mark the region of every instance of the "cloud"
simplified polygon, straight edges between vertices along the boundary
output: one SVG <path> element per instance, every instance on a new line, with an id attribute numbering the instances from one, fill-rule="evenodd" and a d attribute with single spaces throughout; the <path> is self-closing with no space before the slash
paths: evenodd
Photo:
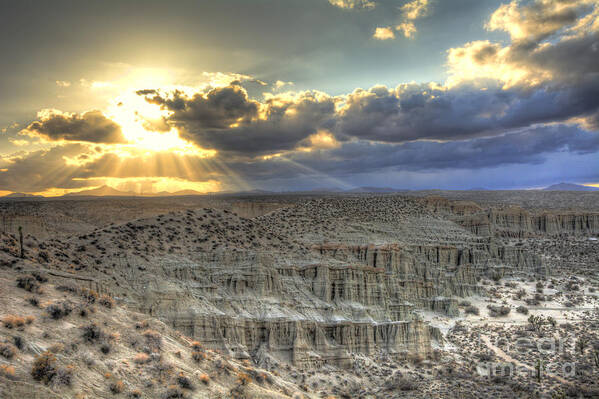
<path id="1" fill-rule="evenodd" d="M 11 156 L 0 157 L 0 164 L 3 165 L 0 174 L 0 187 L 6 190 L 22 192 L 40 192 L 52 187 L 57 187 L 71 189 L 85 187 L 85 183 L 74 180 L 77 176 L 77 166 L 66 164 L 64 157 L 76 157 L 87 152 L 86 146 L 79 144 L 69 144 L 64 146 L 56 146 L 48 150 L 41 150 L 30 152 L 21 152 Z"/>
<path id="2" fill-rule="evenodd" d="M 122 143 L 126 142 L 119 125 L 105 116 L 101 111 L 89 111 L 82 114 L 74 114 L 66 113 L 56 110 L 44 110 L 37 114 L 40 120 L 30 123 L 23 132 L 30 135 L 36 135 L 52 141 L 60 140 L 99 143 Z"/>
<path id="3" fill-rule="evenodd" d="M 537 42 L 554 34 L 566 26 L 571 25 L 587 10 L 590 5 L 597 4 L 596 0 L 535 0 L 528 4 L 521 4 L 516 1 L 501 5 L 491 16 L 487 26 L 488 30 L 501 30 L 507 32 L 513 41 Z"/>
<path id="4" fill-rule="evenodd" d="M 429 13 L 429 0 L 414 0 L 405 4 L 400 8 L 401 12 L 401 22 L 396 26 L 396 30 L 401 33 L 407 38 L 413 38 L 417 31 L 414 21 L 428 15 Z"/>
<path id="5" fill-rule="evenodd" d="M 55 82 L 58 87 L 62 87 L 64 88 L 69 87 L 71 86 L 71 82 L 67 81 L 58 80 Z"/>
<path id="6" fill-rule="evenodd" d="M 331 5 L 344 9 L 371 9 L 375 8 L 376 4 L 374 1 L 368 0 L 328 0 Z"/>
<path id="7" fill-rule="evenodd" d="M 418 19 L 427 15 L 429 10 L 429 4 L 428 0 L 414 0 L 407 3 L 401 7 L 403 17 L 407 20 L 414 20 Z"/>
<path id="8" fill-rule="evenodd" d="M 404 35 L 404 37 L 409 38 L 413 38 L 416 32 L 416 28 L 413 22 L 402 22 L 396 26 L 396 30 Z"/>
<path id="9" fill-rule="evenodd" d="M 166 93 L 150 90 L 139 91 L 138 94 L 144 96 L 148 102 L 155 103 L 172 112 L 167 119 L 168 123 L 178 127 L 182 137 L 197 144 L 203 148 L 251 156 L 293 149 L 302 141 L 322 127 L 326 126 L 335 113 L 335 99 L 320 92 L 306 92 L 267 94 L 264 101 L 260 102 L 248 98 L 247 92 L 241 87 L 234 84 L 226 87 L 212 89 L 207 92 L 197 92 L 190 97 L 178 91 Z"/>
<path id="10" fill-rule="evenodd" d="M 374 34 L 373 35 L 374 38 L 380 40 L 385 40 L 394 39 L 395 35 L 392 29 L 388 27 L 377 27 Z"/>
<path id="11" fill-rule="evenodd" d="M 507 45 L 485 41 L 473 41 L 461 47 L 448 49 L 448 61 L 450 76 L 450 84 L 466 80 L 479 79 L 500 79 L 506 87 L 517 86 L 537 86 L 550 83 L 555 85 L 564 82 L 572 83 L 588 79 L 598 80 L 591 75 L 599 71 L 596 60 L 599 55 L 599 2 L 595 0 L 572 1 L 568 0 L 536 0 L 524 6 L 514 1 L 499 7 L 492 15 L 486 29 L 506 31 L 510 36 L 512 42 Z"/>
<path id="12" fill-rule="evenodd" d="M 599 149 L 599 134 L 586 132 L 570 125 L 554 125 L 543 127 L 539 127 L 488 138 L 480 138 L 447 142 L 420 141 L 401 144 L 388 144 L 363 140 L 347 142 L 333 148 L 329 148 L 318 151 L 292 153 L 282 157 L 275 157 L 249 163 L 232 163 L 228 166 L 249 181 L 259 181 L 277 178 L 292 179 L 313 170 L 315 174 L 321 174 L 350 179 L 356 173 L 385 173 L 390 170 L 429 173 L 437 171 L 483 168 L 492 168 L 508 165 L 539 165 L 545 162 L 549 154 L 561 152 L 580 155 L 596 153 Z"/>

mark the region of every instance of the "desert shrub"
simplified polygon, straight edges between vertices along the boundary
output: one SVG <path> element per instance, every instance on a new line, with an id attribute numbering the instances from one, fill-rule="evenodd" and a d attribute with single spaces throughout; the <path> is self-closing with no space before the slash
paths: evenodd
<path id="1" fill-rule="evenodd" d="M 185 397 L 184 394 L 178 386 L 174 385 L 169 385 L 163 393 L 161 397 L 163 399 L 181 399 Z"/>
<path id="2" fill-rule="evenodd" d="M 35 358 L 31 371 L 32 377 L 37 381 L 47 384 L 55 377 L 57 372 L 56 361 L 56 357 L 50 352 L 46 351 Z"/>
<path id="3" fill-rule="evenodd" d="M 203 348 L 202 344 L 198 341 L 194 341 L 191 343 L 191 347 L 193 351 L 202 351 L 203 349 Z"/>
<path id="4" fill-rule="evenodd" d="M 111 309 L 115 306 L 115 302 L 113 298 L 107 295 L 103 295 L 98 299 L 99 304 L 107 308 Z"/>
<path id="5" fill-rule="evenodd" d="M 469 306 L 467 306 L 464 311 L 465 311 L 466 314 L 480 315 L 478 314 L 480 313 L 478 308 L 472 305 Z"/>
<path id="6" fill-rule="evenodd" d="M 72 284 L 62 284 L 64 285 L 59 285 L 54 288 L 58 291 L 65 292 L 76 293 L 78 290 L 77 286 Z"/>
<path id="7" fill-rule="evenodd" d="M 458 306 L 462 307 L 466 307 L 471 305 L 470 301 L 464 300 L 460 302 L 459 302 Z"/>
<path id="8" fill-rule="evenodd" d="M 520 289 L 515 293 L 515 297 L 518 299 L 522 299 L 526 294 L 526 291 L 524 289 Z"/>
<path id="9" fill-rule="evenodd" d="M 80 290 L 80 294 L 84 300 L 91 304 L 95 303 L 99 296 L 97 292 L 93 290 L 87 288 L 83 288 Z"/>
<path id="10" fill-rule="evenodd" d="M 151 368 L 151 372 L 155 374 L 158 379 L 163 381 L 170 377 L 172 375 L 173 371 L 173 367 L 171 364 L 163 362 L 158 362 L 153 364 Z"/>
<path id="11" fill-rule="evenodd" d="M 34 320 L 35 322 L 35 317 L 31 315 L 27 315 L 29 316 L 25 316 L 25 322 L 28 326 L 29 325 L 33 323 Z"/>
<path id="12" fill-rule="evenodd" d="M 162 340 L 160 333 L 154 330 L 148 329 L 149 330 L 145 330 L 142 334 L 145 338 L 147 343 L 151 348 L 155 349 L 159 349 L 161 348 Z"/>
<path id="13" fill-rule="evenodd" d="M 140 390 L 136 389 L 130 391 L 128 395 L 129 398 L 134 399 L 138 399 L 142 397 L 142 393 Z"/>
<path id="14" fill-rule="evenodd" d="M 510 309 L 508 306 L 504 306 L 488 305 L 487 307 L 489 311 L 489 316 L 494 317 L 499 317 L 508 315 L 510 313 Z"/>
<path id="15" fill-rule="evenodd" d="M 115 380 L 117 381 L 112 381 L 109 385 L 109 387 L 110 391 L 114 394 L 118 394 L 123 392 L 125 388 L 123 381 L 119 380 Z"/>
<path id="16" fill-rule="evenodd" d="M 401 377 L 397 380 L 396 385 L 398 390 L 403 391 L 413 391 L 419 388 L 416 382 L 412 380 L 405 377 Z"/>
<path id="17" fill-rule="evenodd" d="M 250 383 L 251 382 L 251 378 L 250 377 L 247 373 L 241 372 L 240 371 L 237 375 L 237 382 L 241 385 L 246 385 Z"/>
<path id="18" fill-rule="evenodd" d="M 17 285 L 17 287 L 25 290 L 31 292 L 40 292 L 40 288 L 41 288 L 39 283 L 34 276 L 30 275 L 26 275 L 24 276 L 20 276 L 16 279 Z"/>
<path id="19" fill-rule="evenodd" d="M 110 344 L 105 342 L 100 346 L 100 350 L 103 354 L 107 355 L 106 354 L 110 353 L 110 352 L 112 348 Z"/>
<path id="20" fill-rule="evenodd" d="M 202 374 L 201 374 L 199 378 L 202 383 L 206 385 L 208 385 L 210 381 L 210 377 L 206 374 L 204 373 Z"/>
<path id="21" fill-rule="evenodd" d="M 62 302 L 52 303 L 48 304 L 45 308 L 46 313 L 53 319 L 57 320 L 67 316 L 72 312 L 72 306 L 70 302 L 66 301 L 60 301 Z"/>
<path id="22" fill-rule="evenodd" d="M 523 314 L 528 314 L 528 312 L 529 312 L 527 307 L 520 305 L 522 306 L 518 306 L 516 309 L 517 312 Z"/>
<path id="23" fill-rule="evenodd" d="M 7 343 L 0 343 L 0 355 L 7 359 L 12 359 L 15 355 L 17 350 L 16 347 L 11 344 Z"/>
<path id="24" fill-rule="evenodd" d="M 60 367 L 58 368 L 54 377 L 51 382 L 56 385 L 63 385 L 70 386 L 72 382 L 74 369 L 74 365 L 69 365 L 65 367 Z"/>
<path id="25" fill-rule="evenodd" d="M 3 364 L 1 365 L 0 366 L 0 376 L 2 376 L 6 378 L 13 378 L 15 375 L 15 368 L 12 366 Z"/>
<path id="26" fill-rule="evenodd" d="M 538 306 L 540 303 L 539 299 L 535 297 L 533 297 L 525 299 L 526 304 L 529 306 Z"/>
<path id="27" fill-rule="evenodd" d="M 35 307 L 39 307 L 39 299 L 36 297 L 29 297 L 27 300 L 29 304 Z"/>
<path id="28" fill-rule="evenodd" d="M 13 336 L 13 340 L 14 344 L 18 349 L 22 349 L 23 347 L 24 340 L 23 339 L 21 336 Z"/>
<path id="29" fill-rule="evenodd" d="M 143 353 L 139 353 L 134 357 L 133 361 L 138 364 L 145 364 L 149 362 L 150 361 L 150 357 L 147 354 Z"/>
<path id="30" fill-rule="evenodd" d="M 65 350 L 65 346 L 61 343 L 57 343 L 52 345 L 47 350 L 55 354 L 63 352 Z"/>
<path id="31" fill-rule="evenodd" d="M 3 317 L 2 322 L 4 326 L 10 329 L 14 328 L 21 327 L 25 325 L 26 321 L 24 317 L 13 315 L 5 315 L 7 316 Z"/>
<path id="32" fill-rule="evenodd" d="M 177 378 L 177 382 L 180 387 L 184 389 L 193 390 L 194 388 L 192 381 L 186 376 L 182 373 L 180 373 Z"/>
<path id="33" fill-rule="evenodd" d="M 91 323 L 88 325 L 79 327 L 82 329 L 82 337 L 88 342 L 94 343 L 96 342 L 104 336 L 104 334 L 100 327 L 98 327 L 96 323 Z"/>
<path id="34" fill-rule="evenodd" d="M 200 362 L 206 358 L 206 357 L 205 353 L 195 351 L 193 352 L 192 352 L 191 356 L 193 360 L 199 363 Z"/>

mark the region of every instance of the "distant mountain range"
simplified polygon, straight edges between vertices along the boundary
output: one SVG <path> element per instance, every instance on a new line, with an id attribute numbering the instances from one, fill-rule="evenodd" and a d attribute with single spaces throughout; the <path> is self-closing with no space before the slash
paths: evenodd
<path id="1" fill-rule="evenodd" d="M 543 189 L 545 191 L 599 191 L 599 188 L 570 183 L 565 183 L 561 183 L 552 185 Z"/>
<path id="2" fill-rule="evenodd" d="M 124 191 L 118 190 L 106 185 L 93 189 L 85 190 L 66 194 L 62 197 L 87 196 L 133 196 L 154 197 L 169 196 L 192 195 L 199 195 L 204 194 L 194 190 L 183 190 L 172 192 L 163 191 L 155 193 L 144 193 L 142 194 L 131 191 Z"/>
<path id="3" fill-rule="evenodd" d="M 412 191 L 407 189 L 398 189 L 386 187 L 363 186 L 345 190 L 334 187 L 325 187 L 301 191 L 288 191 L 282 192 L 262 190 L 258 189 L 247 191 L 236 192 L 232 191 L 212 193 L 203 193 L 190 189 L 173 192 L 162 191 L 155 193 L 144 193 L 142 194 L 131 191 L 124 191 L 116 189 L 107 185 L 98 188 L 69 193 L 62 196 L 63 198 L 80 197 L 158 197 L 213 194 L 224 195 L 260 195 L 292 193 L 300 194 L 321 193 L 388 193 Z M 599 191 L 599 188 L 571 183 L 558 183 L 542 189 L 544 191 Z M 12 193 L 0 198 L 9 199 L 26 199 L 45 198 L 44 196 L 24 193 Z M 468 191 L 481 191 L 490 189 L 479 187 L 468 189 Z"/>
<path id="4" fill-rule="evenodd" d="M 4 198 L 44 198 L 43 196 L 39 195 L 30 194 L 24 193 L 12 193 L 1 197 Z"/>

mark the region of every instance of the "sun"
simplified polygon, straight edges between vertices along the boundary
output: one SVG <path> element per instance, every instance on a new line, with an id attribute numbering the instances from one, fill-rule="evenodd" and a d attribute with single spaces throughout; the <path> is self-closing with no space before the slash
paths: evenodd
<path id="1" fill-rule="evenodd" d="M 137 154 L 142 153 L 170 152 L 181 155 L 193 155 L 207 157 L 215 155 L 216 151 L 203 149 L 196 145 L 181 138 L 176 128 L 168 124 L 166 119 L 169 115 L 169 111 L 161 109 L 158 105 L 149 103 L 142 97 L 136 94 L 134 89 L 130 89 L 113 99 L 106 111 L 107 116 L 120 125 L 127 144 L 118 146 L 121 151 L 131 151 Z"/>

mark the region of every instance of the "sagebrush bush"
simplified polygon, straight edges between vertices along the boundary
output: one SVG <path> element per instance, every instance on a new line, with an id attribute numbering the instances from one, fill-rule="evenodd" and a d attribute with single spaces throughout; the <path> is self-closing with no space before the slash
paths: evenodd
<path id="1" fill-rule="evenodd" d="M 48 351 L 46 351 L 36 357 L 32 365 L 31 374 L 34 379 L 43 383 L 46 384 L 50 383 L 55 376 L 57 372 L 56 359 L 55 355 Z"/>
<path id="2" fill-rule="evenodd" d="M 527 307 L 520 305 L 522 306 L 518 306 L 516 309 L 517 312 L 523 314 L 528 314 L 529 311 Z"/>
<path id="3" fill-rule="evenodd" d="M 95 323 L 91 323 L 88 325 L 79 327 L 82 329 L 82 336 L 87 342 L 94 343 L 103 338 L 104 334 L 100 327 Z"/>
<path id="4" fill-rule="evenodd" d="M 52 380 L 53 385 L 63 385 L 70 386 L 72 382 L 74 370 L 74 365 L 69 365 L 65 367 L 60 367 L 56 370 L 56 374 Z"/>
<path id="5" fill-rule="evenodd" d="M 162 338 L 159 332 L 155 331 L 156 330 L 146 329 L 142 334 L 145 338 L 147 343 L 151 348 L 160 350 L 162 343 Z"/>
<path id="6" fill-rule="evenodd" d="M 466 315 L 467 314 L 479 315 L 479 310 L 476 306 L 470 305 L 471 306 L 467 306 L 464 311 L 465 311 Z"/>
<path id="7" fill-rule="evenodd" d="M 177 382 L 180 387 L 184 389 L 193 390 L 194 388 L 192 381 L 186 376 L 181 372 L 177 377 Z"/>
<path id="8" fill-rule="evenodd" d="M 0 343 L 0 355 L 7 359 L 12 359 L 15 355 L 17 350 L 16 347 L 11 344 L 7 343 Z"/>
<path id="9" fill-rule="evenodd" d="M 17 285 L 17 287 L 23 289 L 27 291 L 36 293 L 41 292 L 41 288 L 39 283 L 35 277 L 31 275 L 26 275 L 24 276 L 20 276 L 16 279 Z"/>
<path id="10" fill-rule="evenodd" d="M 62 302 L 51 303 L 45 306 L 45 310 L 48 315 L 53 319 L 57 320 L 67 316 L 72 312 L 72 304 L 68 301 L 60 301 Z"/>

